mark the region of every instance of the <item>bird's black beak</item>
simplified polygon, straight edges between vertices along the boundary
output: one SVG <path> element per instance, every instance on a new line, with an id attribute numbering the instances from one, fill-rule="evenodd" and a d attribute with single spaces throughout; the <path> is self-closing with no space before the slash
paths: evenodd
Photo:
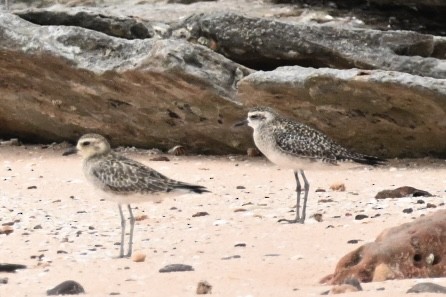
<path id="1" fill-rule="evenodd" d="M 248 125 L 248 120 L 246 119 L 244 120 L 243 120 L 234 124 L 233 127 L 237 127 L 244 126 Z"/>
<path id="2" fill-rule="evenodd" d="M 76 154 L 78 151 L 76 147 L 74 146 L 72 147 L 71 147 L 64 151 L 62 155 L 65 156 L 73 154 Z"/>

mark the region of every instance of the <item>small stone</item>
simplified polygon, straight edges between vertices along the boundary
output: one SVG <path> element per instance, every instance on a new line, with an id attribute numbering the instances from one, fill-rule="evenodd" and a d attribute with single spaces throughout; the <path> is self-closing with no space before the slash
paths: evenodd
<path id="1" fill-rule="evenodd" d="M 1 229 L 0 227 L 0 235 L 3 234 L 8 235 L 12 233 L 13 231 L 14 233 L 14 231 L 13 227 L 12 227 L 8 225 L 4 226 L 3 225 Z"/>
<path id="2" fill-rule="evenodd" d="M 147 219 L 148 217 L 147 215 L 143 214 L 144 215 L 139 215 L 135 216 L 135 221 L 142 221 Z"/>
<path id="3" fill-rule="evenodd" d="M 51 289 L 47 291 L 47 295 L 75 295 L 80 294 L 85 292 L 84 288 L 78 283 L 74 281 L 70 280 L 63 282 L 52 289 Z"/>
<path id="4" fill-rule="evenodd" d="M 189 271 L 194 271 L 194 269 L 191 265 L 179 264 L 170 264 L 165 266 L 158 271 L 161 273 L 180 272 Z"/>
<path id="5" fill-rule="evenodd" d="M 211 285 L 206 281 L 200 281 L 197 286 L 196 294 L 211 294 L 212 292 L 212 285 Z"/>
<path id="6" fill-rule="evenodd" d="M 321 199 L 317 201 L 321 203 L 326 203 L 333 202 L 333 199 L 329 198 L 327 199 Z"/>
<path id="7" fill-rule="evenodd" d="M 419 200 L 418 199 L 416 203 L 419 204 L 423 204 L 426 202 L 424 200 L 420 199 Z"/>
<path id="8" fill-rule="evenodd" d="M 244 212 L 248 210 L 243 208 L 238 208 L 233 210 L 235 211 L 233 212 Z"/>
<path id="9" fill-rule="evenodd" d="M 30 186 L 28 187 L 26 188 L 28 189 L 37 189 L 37 186 Z"/>
<path id="10" fill-rule="evenodd" d="M 137 252 L 133 253 L 132 257 L 132 261 L 135 262 L 144 262 L 146 258 L 146 254 L 145 254 L 141 252 Z"/>
<path id="11" fill-rule="evenodd" d="M 446 294 L 446 287 L 434 283 L 428 282 L 422 282 L 424 283 L 419 283 L 415 285 L 406 292 L 408 293 L 441 293 Z"/>
<path id="12" fill-rule="evenodd" d="M 313 218 L 318 222 L 322 222 L 323 220 L 323 215 L 320 213 L 316 213 L 311 216 Z"/>
<path id="13" fill-rule="evenodd" d="M 318 188 L 314 191 L 317 192 L 326 192 L 326 190 L 322 188 Z"/>
<path id="14" fill-rule="evenodd" d="M 69 253 L 63 250 L 59 250 L 58 249 L 57 254 L 66 254 Z"/>
<path id="15" fill-rule="evenodd" d="M 413 212 L 413 209 L 411 208 L 406 208 L 408 209 L 403 209 L 403 213 L 409 214 Z"/>
<path id="16" fill-rule="evenodd" d="M 239 244 L 235 244 L 234 247 L 246 247 L 246 243 L 237 243 Z"/>
<path id="17" fill-rule="evenodd" d="M 426 206 L 426 208 L 436 208 L 437 206 L 435 204 L 431 203 L 427 203 Z"/>
<path id="18" fill-rule="evenodd" d="M 8 282 L 8 278 L 6 277 L 2 278 L 0 278 L 0 284 L 7 284 Z"/>
<path id="19" fill-rule="evenodd" d="M 242 257 L 239 255 L 232 255 L 234 256 L 229 256 L 221 258 L 223 260 L 238 259 Z"/>
<path id="20" fill-rule="evenodd" d="M 340 192 L 344 192 L 346 189 L 345 184 L 343 183 L 335 183 L 330 186 L 330 188 L 331 190 Z"/>
<path id="21" fill-rule="evenodd" d="M 27 267 L 24 265 L 18 264 L 14 264 L 2 263 L 0 265 L 0 272 L 15 272 L 15 270 L 20 269 L 24 269 Z"/>
<path id="22" fill-rule="evenodd" d="M 198 212 L 194 214 L 193 213 L 192 217 L 198 217 L 207 216 L 210 214 L 207 212 Z"/>
<path id="23" fill-rule="evenodd" d="M 33 229 L 42 229 L 43 228 L 42 225 L 39 224 L 35 226 L 34 225 Z"/>
<path id="24" fill-rule="evenodd" d="M 170 161 L 170 159 L 164 156 L 156 156 L 158 157 L 151 158 L 150 161 Z"/>
<path id="25" fill-rule="evenodd" d="M 244 186 L 237 186 L 236 189 L 246 189 L 246 187 Z"/>
<path id="26" fill-rule="evenodd" d="M 356 244 L 361 240 L 353 239 L 352 240 L 348 240 L 347 243 L 350 244 Z"/>
<path id="27" fill-rule="evenodd" d="M 366 218 L 368 218 L 368 216 L 363 214 L 359 214 L 355 216 L 355 220 L 362 220 Z"/>

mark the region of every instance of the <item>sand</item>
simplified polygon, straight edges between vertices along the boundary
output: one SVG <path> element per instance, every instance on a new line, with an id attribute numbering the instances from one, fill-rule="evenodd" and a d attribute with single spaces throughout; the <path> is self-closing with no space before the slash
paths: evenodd
<path id="1" fill-rule="evenodd" d="M 294 218 L 295 183 L 292 171 L 279 169 L 263 158 L 249 158 L 241 156 L 168 156 L 171 162 L 149 161 L 153 156 L 142 153 L 125 153 L 172 178 L 206 186 L 212 193 L 204 195 L 187 195 L 165 200 L 161 203 L 147 203 L 135 205 L 134 215 L 148 217 L 136 223 L 134 239 L 134 251 L 146 254 L 145 262 L 134 262 L 130 259 L 118 259 L 120 234 L 120 225 L 117 205 L 96 196 L 82 174 L 80 156 L 62 157 L 61 150 L 43 149 L 38 146 L 18 147 L 0 147 L 0 225 L 13 222 L 13 233 L 1 236 L 0 262 L 24 264 L 29 268 L 13 273 L 0 273 L 0 278 L 8 277 L 8 284 L 0 284 L 0 296 L 45 296 L 47 290 L 66 280 L 75 280 L 83 286 L 88 296 L 194 296 L 198 282 L 204 279 L 212 285 L 212 296 L 318 296 L 332 287 L 318 283 L 320 279 L 333 271 L 338 260 L 344 255 L 362 244 L 373 240 L 383 229 L 411 221 L 423 214 L 434 212 L 446 201 L 446 162 L 438 160 L 393 161 L 391 165 L 379 168 L 359 168 L 338 171 L 321 169 L 308 170 L 306 175 L 311 184 L 307 215 L 322 214 L 322 223 L 310 217 L 304 225 L 277 223 L 280 218 Z M 412 285 L 425 280 L 413 279 L 362 284 L 365 291 L 345 294 L 355 296 L 402 296 Z M 406 185 L 429 191 L 435 197 L 389 199 L 377 201 L 374 197 L 378 191 Z M 175 263 L 191 265 L 195 271 L 185 272 L 160 273 L 159 268 Z M 330 190 L 330 184 L 344 183 L 347 191 L 341 192 Z M 416 204 L 419 199 L 435 204 L 438 208 L 426 208 L 426 204 Z M 366 214 L 368 218 L 355 221 L 356 214 Z M 446 285 L 446 279 L 429 279 L 439 284 Z M 209 215 L 193 217 L 197 212 L 207 212 Z M 408 214 L 402 212 L 408 207 L 414 211 Z M 358 244 L 348 244 L 351 239 L 359 240 Z M 326 192 L 314 192 L 318 188 Z"/>

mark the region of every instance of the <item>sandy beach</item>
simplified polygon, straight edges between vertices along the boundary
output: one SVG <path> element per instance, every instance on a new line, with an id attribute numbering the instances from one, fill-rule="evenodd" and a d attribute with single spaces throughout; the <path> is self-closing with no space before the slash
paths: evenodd
<path id="1" fill-rule="evenodd" d="M 416 160 L 394 161 L 384 167 L 341 170 L 314 169 L 305 171 L 311 185 L 307 211 L 308 217 L 305 225 L 277 223 L 280 218 L 294 218 L 295 183 L 292 171 L 279 169 L 263 158 L 249 158 L 242 156 L 168 156 L 170 162 L 150 161 L 153 156 L 145 153 L 124 153 L 129 157 L 136 159 L 175 179 L 206 186 L 212 193 L 201 195 L 186 195 L 156 203 L 134 204 L 134 215 L 144 218 L 135 225 L 134 251 L 144 253 L 147 260 L 138 263 L 128 259 L 118 259 L 120 234 L 120 224 L 117 204 L 99 199 L 83 176 L 80 156 L 62 157 L 62 150 L 44 149 L 38 146 L 0 147 L 0 225 L 12 224 L 13 233 L 0 235 L 0 262 L 23 264 L 28 268 L 12 273 L 0 273 L 0 278 L 8 277 L 8 284 L 0 284 L 0 296 L 46 296 L 46 291 L 66 280 L 75 280 L 83 286 L 87 296 L 195 296 L 198 282 L 204 279 L 212 285 L 212 296 L 318 296 L 332 287 L 318 283 L 320 279 L 333 272 L 339 259 L 360 245 L 373 240 L 383 229 L 401 224 L 443 208 L 446 201 L 446 161 Z M 364 291 L 345 295 L 358 296 L 402 296 L 412 285 L 425 280 L 411 279 L 362 284 Z M 378 191 L 409 185 L 430 192 L 435 197 L 423 197 L 377 200 L 374 197 Z M 160 273 L 160 269 L 166 265 L 177 263 L 191 265 L 195 271 Z M 331 190 L 330 185 L 344 182 L 347 191 L 341 192 Z M 368 218 L 355 221 L 356 214 L 366 214 Z M 439 284 L 446 285 L 446 279 L 429 279 Z M 315 214 L 322 214 L 321 223 L 310 217 Z M 438 206 L 426 209 L 427 201 Z M 402 213 L 406 208 L 413 208 L 413 213 Z M 193 216 L 200 212 L 207 212 L 205 216 Z M 359 240 L 356 244 L 347 243 L 350 240 Z"/>

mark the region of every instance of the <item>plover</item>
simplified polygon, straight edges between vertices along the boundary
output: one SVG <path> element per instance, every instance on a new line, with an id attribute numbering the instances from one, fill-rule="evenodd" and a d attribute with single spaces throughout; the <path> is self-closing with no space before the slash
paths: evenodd
<path id="1" fill-rule="evenodd" d="M 117 202 L 121 219 L 121 236 L 120 253 L 119 257 L 124 257 L 124 241 L 126 220 L 125 220 L 122 208 L 122 204 L 126 204 L 130 218 L 130 234 L 127 257 L 131 257 L 132 251 L 133 232 L 135 222 L 130 203 L 150 201 L 170 196 L 187 193 L 195 193 L 200 194 L 209 191 L 204 187 L 174 180 L 167 177 L 147 166 L 141 163 L 118 154 L 112 151 L 109 143 L 103 136 L 96 134 L 86 134 L 79 139 L 76 147 L 71 148 L 64 152 L 63 155 L 69 155 L 78 152 L 83 158 L 83 170 L 86 177 L 93 185 L 104 193 L 106 198 Z"/>
<path id="2" fill-rule="evenodd" d="M 282 116 L 272 108 L 266 107 L 257 107 L 249 110 L 247 119 L 234 125 L 237 126 L 248 125 L 253 128 L 253 139 L 258 149 L 272 162 L 281 167 L 293 169 L 296 182 L 297 201 L 296 206 L 296 217 L 292 220 L 288 220 L 284 219 L 280 220 L 290 223 L 304 223 L 306 215 L 306 207 L 309 189 L 310 186 L 303 169 L 317 162 L 335 166 L 342 162 L 349 161 L 361 164 L 372 165 L 382 164 L 386 161 L 380 158 L 361 154 L 350 151 L 336 143 L 321 132 L 311 127 Z M 301 184 L 299 178 L 299 172 L 302 177 L 304 184 L 304 194 L 303 201 L 302 212 L 300 215 L 300 208 Z"/>

